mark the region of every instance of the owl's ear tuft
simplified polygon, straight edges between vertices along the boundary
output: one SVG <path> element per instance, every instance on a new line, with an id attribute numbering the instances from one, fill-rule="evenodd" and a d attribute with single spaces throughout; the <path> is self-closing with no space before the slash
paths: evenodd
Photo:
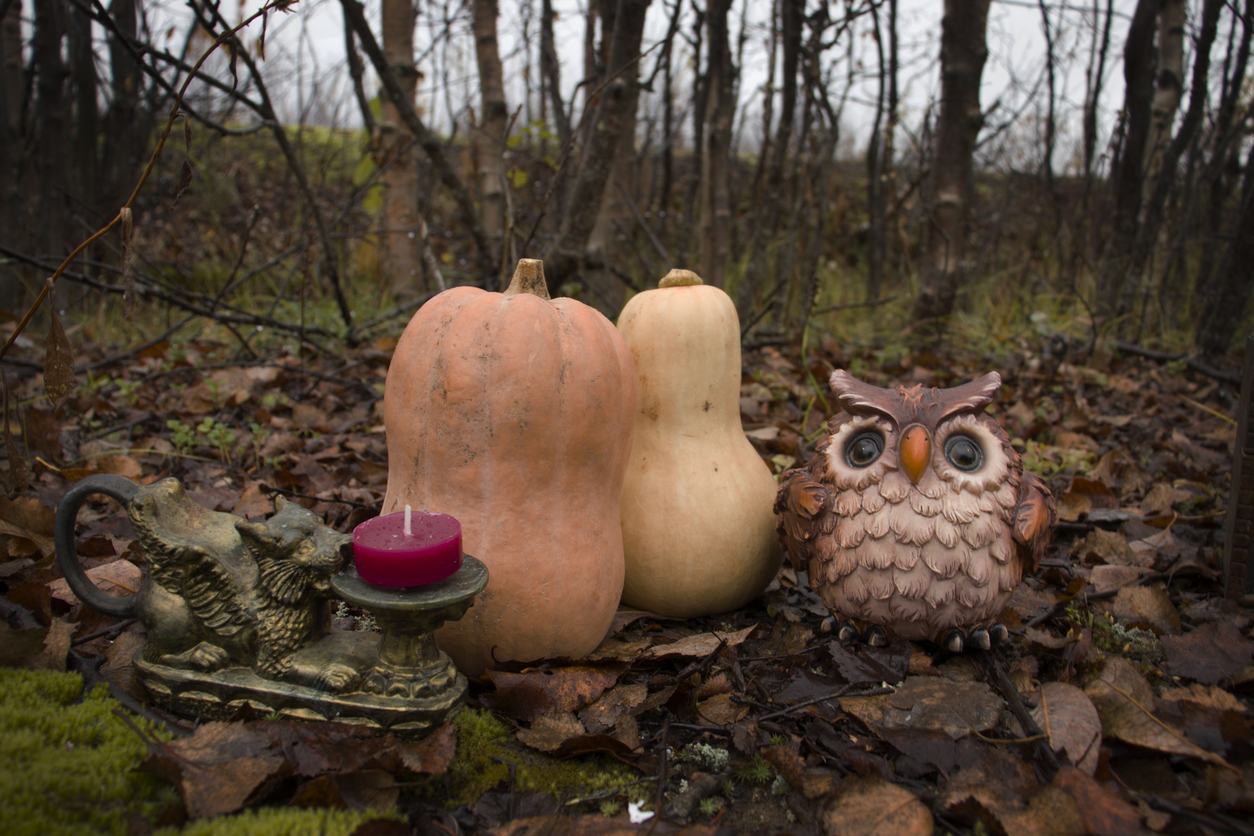
<path id="1" fill-rule="evenodd" d="M 993 371 L 963 385 L 940 391 L 943 408 L 939 420 L 960 412 L 979 414 L 990 403 L 1001 385 L 1001 378 L 998 372 Z"/>
<path id="2" fill-rule="evenodd" d="M 897 397 L 892 390 L 877 387 L 859 380 L 844 370 L 837 370 L 832 373 L 829 382 L 831 389 L 845 410 L 851 414 L 860 415 L 871 413 L 892 416 L 885 408 L 885 403 L 896 403 Z"/>

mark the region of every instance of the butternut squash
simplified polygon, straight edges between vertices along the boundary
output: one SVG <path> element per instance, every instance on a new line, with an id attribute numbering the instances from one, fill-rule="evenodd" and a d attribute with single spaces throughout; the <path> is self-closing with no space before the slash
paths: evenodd
<path id="1" fill-rule="evenodd" d="M 704 284 L 692 271 L 671 270 L 656 289 L 637 294 L 625 305 L 617 324 L 634 360 L 639 391 L 639 407 L 621 503 L 625 561 L 624 604 L 674 617 L 694 617 L 733 610 L 760 594 L 778 571 L 781 559 L 772 507 L 777 486 L 773 475 L 745 437 L 738 413 L 741 366 L 739 321 L 733 303 L 724 291 Z"/>

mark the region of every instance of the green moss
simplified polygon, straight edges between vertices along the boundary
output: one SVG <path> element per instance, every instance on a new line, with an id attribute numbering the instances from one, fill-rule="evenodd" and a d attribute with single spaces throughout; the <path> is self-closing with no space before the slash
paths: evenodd
<path id="1" fill-rule="evenodd" d="M 509 764 L 515 764 L 515 790 L 547 793 L 562 801 L 585 797 L 616 788 L 624 788 L 638 777 L 630 768 L 608 757 L 590 756 L 561 760 L 546 757 L 525 747 L 516 741 L 509 727 L 488 710 L 463 709 L 454 720 L 458 738 L 457 755 L 450 767 L 452 790 L 449 805 L 454 806 L 473 802 L 500 782 L 509 780 Z"/>
<path id="2" fill-rule="evenodd" d="M 394 811 L 381 813 L 372 811 L 288 808 L 262 808 L 255 810 L 247 810 L 236 815 L 211 819 L 204 819 L 189 823 L 181 829 L 169 828 L 157 830 L 153 836 L 306 836 L 311 833 L 320 836 L 350 836 L 357 827 L 366 821 L 378 819 L 404 819 Z"/>
<path id="3" fill-rule="evenodd" d="M 152 817 L 179 798 L 175 791 L 152 775 L 134 772 L 146 752 L 146 744 L 112 712 L 119 704 L 110 698 L 103 684 L 84 695 L 82 678 L 75 674 L 0 668 L 0 819 L 0 831 L 9 836 L 58 836 L 62 834 L 125 834 L 132 816 Z M 135 722 L 163 738 L 142 719 Z"/>

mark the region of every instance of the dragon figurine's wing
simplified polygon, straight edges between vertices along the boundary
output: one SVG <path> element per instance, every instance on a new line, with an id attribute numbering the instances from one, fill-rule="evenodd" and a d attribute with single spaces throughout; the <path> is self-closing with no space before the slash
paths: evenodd
<path id="1" fill-rule="evenodd" d="M 232 636 L 252 626 L 256 616 L 248 610 L 249 597 L 237 578 L 217 557 L 200 548 L 185 556 L 185 567 L 182 582 L 182 595 L 195 616 L 210 630 L 221 636 Z"/>

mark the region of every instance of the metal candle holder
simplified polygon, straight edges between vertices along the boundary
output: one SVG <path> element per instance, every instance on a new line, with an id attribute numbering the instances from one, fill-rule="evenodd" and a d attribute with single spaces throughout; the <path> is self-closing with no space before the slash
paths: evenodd
<path id="1" fill-rule="evenodd" d="M 422 734 L 438 726 L 466 700 L 467 680 L 436 645 L 433 631 L 446 621 L 460 619 L 488 582 L 484 563 L 466 554 L 460 571 L 439 583 L 404 589 L 378 588 L 361 580 L 351 566 L 351 536 L 335 531 L 307 510 L 278 496 L 275 515 L 262 524 L 205 508 L 190 499 L 179 482 L 171 478 L 145 486 L 116 475 L 96 475 L 82 479 L 69 490 L 56 510 L 55 533 L 57 559 L 72 591 L 84 602 L 107 615 L 137 618 L 147 631 L 147 641 L 135 658 L 136 673 L 157 702 L 178 713 L 214 718 L 228 717 L 246 703 L 284 718 L 338 721 Z M 122 504 L 148 559 L 139 593 L 125 597 L 109 596 L 95 587 L 78 562 L 73 531 L 79 507 L 93 494 L 107 495 Z M 330 601 L 337 596 L 373 614 L 383 634 L 338 630 L 331 627 Z"/>

